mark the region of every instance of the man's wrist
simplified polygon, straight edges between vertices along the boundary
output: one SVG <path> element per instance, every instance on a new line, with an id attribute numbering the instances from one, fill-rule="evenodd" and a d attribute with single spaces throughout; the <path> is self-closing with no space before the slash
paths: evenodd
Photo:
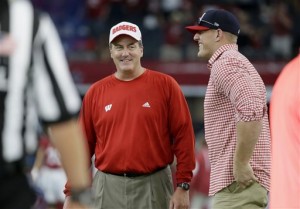
<path id="1" fill-rule="evenodd" d="M 91 205 L 92 201 L 93 201 L 93 197 L 92 190 L 89 188 L 85 188 L 83 189 L 71 189 L 71 194 L 70 198 L 72 202 L 75 202 L 84 205 Z"/>
<path id="2" fill-rule="evenodd" d="M 248 165 L 249 161 L 245 160 L 244 161 L 235 159 L 233 162 L 233 165 L 236 166 L 243 166 Z"/>
<path id="3" fill-rule="evenodd" d="M 190 188 L 190 184 L 187 182 L 181 182 L 183 183 L 178 183 L 177 186 L 178 187 L 186 191 L 188 191 Z"/>

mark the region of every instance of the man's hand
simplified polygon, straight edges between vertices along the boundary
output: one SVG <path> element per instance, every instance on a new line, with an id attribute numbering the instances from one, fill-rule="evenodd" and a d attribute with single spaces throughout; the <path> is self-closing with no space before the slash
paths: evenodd
<path id="1" fill-rule="evenodd" d="M 90 209 L 90 208 L 86 206 L 82 206 L 84 205 L 78 203 L 72 202 L 70 196 L 66 197 L 64 204 L 63 209 Z"/>
<path id="2" fill-rule="evenodd" d="M 250 164 L 249 163 L 245 164 L 237 162 L 235 162 L 233 166 L 233 174 L 236 182 L 244 188 L 248 186 L 249 186 L 256 181 L 257 181 L 257 179 L 254 174 L 253 170 Z"/>
<path id="3" fill-rule="evenodd" d="M 181 188 L 177 187 L 174 193 L 171 198 L 170 203 L 169 209 L 188 209 L 189 207 L 189 191 L 184 190 Z"/>

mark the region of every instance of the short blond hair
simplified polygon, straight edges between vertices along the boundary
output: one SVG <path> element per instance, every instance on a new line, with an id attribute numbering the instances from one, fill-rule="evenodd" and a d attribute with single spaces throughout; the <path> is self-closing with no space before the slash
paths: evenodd
<path id="1" fill-rule="evenodd" d="M 231 33 L 224 31 L 222 32 L 224 33 L 226 38 L 228 42 L 233 43 L 237 43 L 238 36 L 235 35 Z"/>

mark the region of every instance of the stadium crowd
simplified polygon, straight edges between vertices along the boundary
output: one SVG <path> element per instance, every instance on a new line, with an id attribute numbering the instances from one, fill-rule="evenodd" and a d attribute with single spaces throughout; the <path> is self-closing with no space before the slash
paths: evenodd
<path id="1" fill-rule="evenodd" d="M 245 55 L 251 59 L 260 60 L 288 60 L 293 57 L 298 53 L 298 49 L 300 37 L 300 14 L 300 2 L 296 0 L 213 0 L 127 0 L 64 0 L 66 1 L 54 0 L 50 1 L 44 0 L 32 0 L 35 5 L 40 8 L 49 12 L 57 26 L 69 59 L 98 60 L 106 61 L 110 59 L 108 51 L 108 32 L 110 27 L 120 21 L 127 21 L 132 22 L 140 26 L 143 35 L 147 37 L 143 43 L 146 50 L 143 59 L 167 61 L 175 61 L 196 60 L 195 51 L 197 49 L 190 36 L 184 29 L 185 26 L 193 24 L 195 19 L 204 11 L 210 8 L 224 8 L 234 13 L 239 19 L 241 23 L 241 32 L 238 42 L 240 51 Z"/>

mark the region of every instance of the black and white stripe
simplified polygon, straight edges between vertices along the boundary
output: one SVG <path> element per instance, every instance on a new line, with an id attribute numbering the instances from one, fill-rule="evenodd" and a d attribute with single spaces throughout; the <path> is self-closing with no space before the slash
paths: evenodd
<path id="1" fill-rule="evenodd" d="M 5 85 L 2 83 L 0 90 L 0 148 L 0 165 L 4 163 L 17 161 L 23 158 L 26 153 L 35 151 L 37 145 L 36 136 L 36 132 L 38 116 L 43 123 L 47 124 L 67 120 L 77 115 L 81 104 L 80 98 L 72 80 L 61 44 L 53 23 L 48 15 L 36 12 L 30 3 L 25 0 L 13 0 L 8 5 L 8 13 L 3 12 L 0 15 L 0 33 L 10 35 L 16 44 L 16 48 L 9 57 L 0 56 L 0 76 L 5 77 Z"/>

